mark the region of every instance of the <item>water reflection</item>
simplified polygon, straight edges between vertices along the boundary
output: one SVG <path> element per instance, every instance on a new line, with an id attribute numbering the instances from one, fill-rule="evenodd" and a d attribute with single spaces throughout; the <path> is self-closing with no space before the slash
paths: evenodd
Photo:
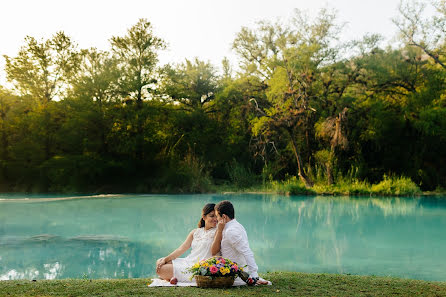
<path id="1" fill-rule="evenodd" d="M 152 266 L 143 264 L 152 262 L 150 245 L 144 244 L 137 244 L 121 239 L 111 239 L 112 235 L 86 236 L 81 236 L 65 239 L 61 237 L 47 234 L 33 236 L 20 241 L 16 239 L 8 242 L 3 239 L 0 248 L 4 256 L 1 260 L 0 280 L 17 279 L 42 279 L 81 278 L 129 278 L 152 273 L 145 268 Z"/>
<path id="2" fill-rule="evenodd" d="M 446 280 L 446 200 L 434 198 L 366 198 L 319 196 L 315 197 L 286 197 L 278 195 L 219 195 L 133 196 L 127 195 L 120 198 L 106 197 L 102 199 L 44 200 L 27 203 L 22 200 L 18 203 L 11 202 L 0 204 L 0 279 L 111 278 L 149 277 L 154 275 L 154 262 L 180 245 L 190 230 L 196 227 L 202 207 L 205 203 L 227 199 L 232 201 L 236 209 L 236 218 L 245 226 L 261 272 L 280 270 L 291 271 L 386 275 L 433 280 Z"/>
<path id="3" fill-rule="evenodd" d="M 443 231 L 446 226 L 446 204 L 435 200 L 436 207 L 432 207 L 432 198 L 362 198 L 317 196 L 319 197 L 296 197 L 271 199 L 264 196 L 260 216 L 266 216 L 264 222 L 274 222 L 268 232 L 270 240 L 279 244 L 264 250 L 256 241 L 256 228 L 252 226 L 254 236 L 250 235 L 258 260 L 265 270 L 287 270 L 313 272 L 327 272 L 361 274 L 387 275 L 434 280 L 446 280 L 445 268 L 446 264 L 445 257 L 446 237 Z M 280 255 L 273 255 L 272 250 L 280 251 Z M 255 220 L 252 215 L 247 221 Z"/>

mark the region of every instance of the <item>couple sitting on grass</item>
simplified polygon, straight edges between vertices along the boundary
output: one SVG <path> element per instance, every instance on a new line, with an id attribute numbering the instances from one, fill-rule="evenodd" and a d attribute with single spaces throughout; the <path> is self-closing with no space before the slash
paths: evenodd
<path id="1" fill-rule="evenodd" d="M 268 284 L 268 281 L 260 279 L 257 272 L 258 268 L 254 259 L 254 255 L 249 246 L 247 234 L 244 228 L 235 218 L 234 207 L 230 201 L 221 201 L 216 205 L 212 203 L 205 205 L 202 211 L 202 217 L 197 228 L 191 231 L 181 246 L 167 256 L 157 260 L 156 265 L 156 272 L 161 279 L 169 281 L 172 284 L 194 282 L 191 278 L 192 273 L 186 270 L 199 261 L 214 256 L 221 256 L 229 259 L 235 262 L 241 267 L 248 266 L 244 270 L 243 279 L 248 285 L 259 284 Z M 178 258 L 183 254 L 192 247 L 191 253 L 185 258 Z M 240 284 L 241 280 L 239 278 L 234 282 Z"/>

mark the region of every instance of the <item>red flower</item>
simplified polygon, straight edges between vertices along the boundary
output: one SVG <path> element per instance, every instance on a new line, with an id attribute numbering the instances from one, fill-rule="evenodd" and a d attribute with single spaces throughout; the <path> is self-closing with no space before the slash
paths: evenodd
<path id="1" fill-rule="evenodd" d="M 210 268 L 210 272 L 213 274 L 217 273 L 219 270 L 216 266 L 212 265 Z"/>

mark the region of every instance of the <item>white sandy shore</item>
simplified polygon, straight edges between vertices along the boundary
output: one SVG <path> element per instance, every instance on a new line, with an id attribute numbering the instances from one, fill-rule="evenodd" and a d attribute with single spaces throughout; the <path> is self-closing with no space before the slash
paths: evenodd
<path id="1" fill-rule="evenodd" d="M 23 198 L 1 199 L 0 197 L 0 203 L 9 202 L 25 202 L 29 203 L 36 202 L 60 201 L 65 200 L 84 199 L 101 198 L 121 198 L 127 195 L 111 194 L 99 194 L 101 195 L 80 196 L 65 197 L 45 198 Z"/>

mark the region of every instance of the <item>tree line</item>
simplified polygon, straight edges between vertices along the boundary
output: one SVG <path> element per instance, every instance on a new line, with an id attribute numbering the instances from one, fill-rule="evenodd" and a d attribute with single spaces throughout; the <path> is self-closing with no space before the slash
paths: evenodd
<path id="1" fill-rule="evenodd" d="M 46 41 L 27 36 L 16 57 L 5 56 L 7 79 L 15 88 L 0 87 L 0 191 L 67 192 L 196 192 L 208 190 L 211 185 L 232 184 L 238 187 L 247 187 L 266 180 L 279 180 L 295 175 L 309 189 L 316 181 L 334 185 L 340 177 L 376 182 L 389 175 L 409 177 L 424 190 L 446 187 L 446 90 L 445 41 L 446 3 L 442 1 L 433 4 L 437 12 L 433 18 L 422 18 L 426 5 L 418 2 L 402 2 L 398 17 L 393 20 L 399 31 L 399 45 L 382 46 L 383 37 L 370 33 L 360 39 L 346 42 L 339 40 L 342 29 L 334 12 L 323 8 L 314 19 L 297 10 L 291 20 L 284 22 L 259 22 L 254 28 L 242 27 L 231 45 L 240 58 L 235 71 L 229 60 L 224 59 L 220 68 L 198 58 L 186 59 L 183 63 L 160 65 L 157 54 L 166 47 L 166 42 L 155 34 L 149 21 L 141 19 L 122 36 L 110 38 L 110 50 L 79 49 L 73 40 L 63 32 L 58 32 Z"/>

